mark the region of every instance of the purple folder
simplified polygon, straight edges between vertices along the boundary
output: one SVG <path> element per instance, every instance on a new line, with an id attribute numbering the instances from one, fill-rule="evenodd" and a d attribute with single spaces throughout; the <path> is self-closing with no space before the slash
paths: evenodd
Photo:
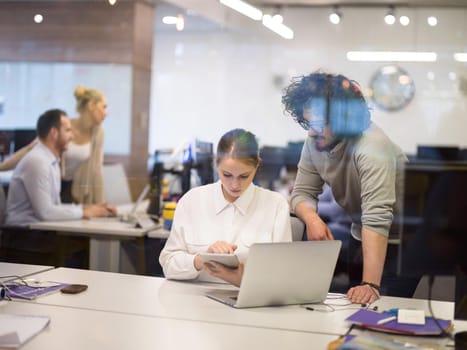
<path id="1" fill-rule="evenodd" d="M 444 331 L 448 332 L 453 323 L 449 320 L 445 320 L 437 319 L 441 329 L 440 328 L 432 317 L 425 317 L 425 325 L 418 325 L 398 323 L 396 319 L 383 324 L 379 324 L 376 322 L 394 315 L 393 313 L 385 312 L 380 313 L 365 309 L 361 309 L 348 317 L 346 321 L 368 328 L 379 331 L 404 334 L 417 335 L 440 335 Z"/>
<path id="2" fill-rule="evenodd" d="M 21 299 L 32 300 L 38 297 L 53 293 L 69 285 L 70 284 L 64 283 L 60 283 L 55 285 L 46 287 L 38 287 L 19 284 L 11 285 L 13 284 L 7 284 L 8 288 L 5 288 L 5 296 L 14 299 Z"/>

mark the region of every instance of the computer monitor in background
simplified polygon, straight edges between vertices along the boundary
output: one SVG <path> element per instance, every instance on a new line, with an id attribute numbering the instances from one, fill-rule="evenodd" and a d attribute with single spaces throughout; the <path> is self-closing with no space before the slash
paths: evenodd
<path id="1" fill-rule="evenodd" d="M 423 145 L 417 145 L 417 159 L 420 160 L 445 161 L 455 161 L 460 160 L 460 148 L 455 146 L 445 146 Z"/>
<path id="2" fill-rule="evenodd" d="M 260 186 L 274 190 L 274 181 L 279 180 L 280 178 L 281 170 L 285 165 L 285 148 L 276 146 L 263 146 L 260 150 L 261 163 L 257 171 L 255 178 L 255 182 L 259 184 Z"/>
<path id="3" fill-rule="evenodd" d="M 194 164 L 201 182 L 201 185 L 212 183 L 214 180 L 214 175 L 213 164 L 214 160 L 213 147 L 213 143 L 203 141 L 195 140 L 195 151 Z"/>
<path id="4" fill-rule="evenodd" d="M 422 164 L 408 164 L 405 170 L 403 205 L 401 224 L 401 242 L 399 251 L 398 272 L 400 276 L 417 277 L 424 275 L 456 275 L 456 318 L 467 319 L 467 199 L 467 164 L 451 163 L 434 165 Z"/>
<path id="5" fill-rule="evenodd" d="M 202 141 L 196 139 L 185 148 L 182 162 L 183 164 L 183 168 L 181 176 L 182 195 L 186 193 L 194 185 L 205 185 L 214 181 L 214 170 L 213 163 L 214 159 L 213 148 L 213 143 Z M 192 178 L 193 169 L 196 171 L 197 178 Z"/>
<path id="6" fill-rule="evenodd" d="M 16 151 L 27 145 L 31 142 L 36 138 L 37 134 L 35 129 L 15 129 L 14 132 L 14 151 Z"/>
<path id="7" fill-rule="evenodd" d="M 297 171 L 297 166 L 300 159 L 301 153 L 304 143 L 304 141 L 289 141 L 285 150 L 285 153 L 284 160 L 287 171 L 291 173 L 296 173 Z"/>

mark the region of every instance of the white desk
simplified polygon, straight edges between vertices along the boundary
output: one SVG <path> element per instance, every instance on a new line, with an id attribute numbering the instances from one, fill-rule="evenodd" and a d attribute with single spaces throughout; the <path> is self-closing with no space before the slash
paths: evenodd
<path id="1" fill-rule="evenodd" d="M 33 265 L 21 264 L 2 262 L 0 262 L 0 276 L 16 276 L 25 277 L 41 272 L 53 269 L 55 268 L 52 266 Z M 7 280 L 9 279 L 4 279 Z"/>
<path id="2" fill-rule="evenodd" d="M 46 349 L 50 350 L 115 349 L 132 349 L 145 350 L 162 349 L 175 350 L 184 349 L 197 350 L 280 349 L 302 350 L 307 349 L 326 349 L 327 344 L 337 338 L 332 335 L 298 332 L 228 325 L 220 323 L 198 322 L 175 319 L 152 317 L 55 306 L 18 302 L 10 302 L 0 307 L 0 313 L 50 315 L 51 321 L 47 328 L 33 338 L 20 349 L 25 350 L 33 350 Z M 78 296 L 68 295 L 69 300 Z"/>
<path id="3" fill-rule="evenodd" d="M 151 317 L 160 317 L 243 326 L 256 327 L 269 329 L 319 333 L 335 335 L 344 334 L 350 325 L 343 321 L 349 315 L 359 308 L 356 304 L 350 309 L 326 313 L 314 311 L 308 311 L 302 307 L 296 306 L 254 308 L 238 310 L 207 298 L 204 294 L 211 289 L 229 289 L 234 287 L 226 285 L 170 281 L 163 278 L 144 276 L 118 274 L 84 270 L 60 268 L 38 274 L 36 278 L 43 280 L 50 280 L 71 283 L 84 283 L 90 287 L 87 291 L 72 298 L 59 293 L 38 298 L 34 303 L 102 311 L 123 313 Z M 397 307 L 406 307 L 423 309 L 428 313 L 428 304 L 425 300 L 384 297 L 376 303 L 381 311 L 387 309 Z M 454 311 L 454 303 L 433 301 L 433 308 L 437 317 L 452 319 Z"/>
<path id="4" fill-rule="evenodd" d="M 138 243 L 143 246 L 140 250 L 139 266 L 144 266 L 144 243 L 143 239 L 147 231 L 140 228 L 136 228 L 134 224 L 123 222 L 116 218 L 95 218 L 88 220 L 52 221 L 35 223 L 29 226 L 32 229 L 57 231 L 61 233 L 74 234 L 90 237 L 90 269 L 95 270 L 115 272 L 119 272 L 120 256 L 120 240 L 127 239 L 137 239 Z"/>
<path id="5" fill-rule="evenodd" d="M 149 231 L 148 230 L 147 235 L 149 238 L 166 239 L 169 237 L 170 231 L 164 228 L 165 227 L 161 227 L 154 230 Z"/>

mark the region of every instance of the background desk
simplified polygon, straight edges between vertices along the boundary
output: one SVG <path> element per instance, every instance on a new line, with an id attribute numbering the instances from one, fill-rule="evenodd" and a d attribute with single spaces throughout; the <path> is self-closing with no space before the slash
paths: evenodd
<path id="1" fill-rule="evenodd" d="M 343 335 L 350 326 L 343 320 L 360 307 L 356 304 L 344 310 L 332 312 L 309 311 L 297 305 L 278 307 L 235 309 L 205 297 L 206 292 L 212 289 L 233 289 L 228 285 L 171 281 L 163 278 L 133 275 L 129 275 L 63 268 L 39 273 L 35 278 L 72 283 L 83 283 L 89 286 L 87 292 L 71 297 L 57 293 L 39 298 L 34 303 L 66 307 L 136 315 L 150 317 L 159 317 L 240 326 L 256 327 L 277 330 L 320 333 L 334 335 Z M 428 313 L 428 304 L 426 300 L 383 297 L 375 304 L 382 310 L 398 307 L 423 309 Z M 454 312 L 454 303 L 433 301 L 433 307 L 436 317 L 452 319 Z"/>
<path id="2" fill-rule="evenodd" d="M 72 234 L 90 237 L 90 259 L 89 263 L 90 269 L 103 271 L 118 272 L 120 263 L 120 241 L 126 239 L 136 239 L 139 246 L 138 271 L 144 273 L 145 260 L 144 253 L 144 241 L 147 231 L 140 228 L 136 228 L 134 224 L 123 222 L 116 218 L 94 218 L 89 220 L 53 221 L 35 223 L 29 226 L 32 229 L 56 231 L 59 233 Z"/>
<path id="3" fill-rule="evenodd" d="M 21 264 L 2 262 L 0 262 L 0 276 L 14 276 L 27 277 L 37 273 L 53 269 L 55 268 L 52 266 L 33 265 Z M 2 281 L 6 281 L 11 278 L 5 279 L 0 279 Z"/>
<path id="4" fill-rule="evenodd" d="M 147 236 L 150 238 L 162 239 L 166 239 L 169 237 L 170 231 L 166 229 L 163 226 L 153 230 L 147 232 Z"/>

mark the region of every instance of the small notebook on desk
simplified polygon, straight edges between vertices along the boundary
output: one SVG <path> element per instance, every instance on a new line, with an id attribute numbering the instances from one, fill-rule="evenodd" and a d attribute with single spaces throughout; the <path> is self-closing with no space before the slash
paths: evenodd
<path id="1" fill-rule="evenodd" d="M 0 314 L 0 348 L 18 348 L 30 339 L 42 331 L 49 324 L 50 320 L 49 316 L 26 315 Z"/>
<path id="2" fill-rule="evenodd" d="M 437 319 L 438 322 L 442 329 L 441 330 L 432 317 L 425 317 L 425 325 L 407 324 L 398 322 L 397 319 L 379 325 L 378 322 L 387 318 L 393 315 L 392 313 L 386 312 L 381 313 L 365 309 L 361 309 L 349 316 L 346 320 L 347 321 L 365 328 L 377 331 L 392 333 L 412 335 L 441 335 L 443 331 L 449 332 L 452 326 L 452 322 L 448 320 Z"/>

